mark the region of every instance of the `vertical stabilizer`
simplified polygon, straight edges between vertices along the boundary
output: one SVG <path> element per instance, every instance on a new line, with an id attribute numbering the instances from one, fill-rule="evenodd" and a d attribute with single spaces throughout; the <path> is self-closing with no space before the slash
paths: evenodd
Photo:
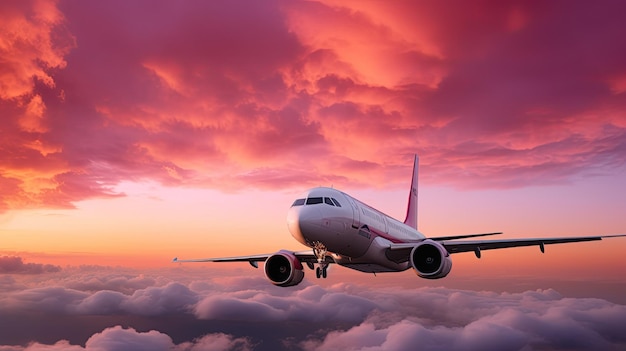
<path id="1" fill-rule="evenodd" d="M 410 226 L 415 229 L 417 229 L 417 221 L 418 199 L 418 177 L 419 157 L 415 154 L 414 160 L 414 164 L 412 177 L 411 186 L 409 194 L 406 218 L 404 222 L 405 224 Z"/>

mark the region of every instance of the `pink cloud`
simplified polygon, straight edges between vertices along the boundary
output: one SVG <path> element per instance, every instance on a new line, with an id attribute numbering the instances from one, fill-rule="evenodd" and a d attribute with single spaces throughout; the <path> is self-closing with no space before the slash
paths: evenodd
<path id="1" fill-rule="evenodd" d="M 100 333 L 93 335 L 86 343 L 85 347 L 87 350 L 92 349 L 96 350 L 100 349 L 107 350 L 122 350 L 126 349 L 141 350 L 169 350 L 173 345 L 171 338 L 164 334 L 154 330 L 146 332 L 137 332 L 133 329 L 124 329 L 117 326 L 115 327 L 106 329 Z"/>
<path id="2" fill-rule="evenodd" d="M 34 207 L 68 207 L 85 198 L 123 196 L 111 190 L 122 181 L 153 180 L 167 185 L 209 187 L 218 189 L 303 187 L 339 181 L 367 186 L 382 184 L 393 186 L 405 178 L 411 153 L 421 153 L 427 181 L 462 187 L 511 187 L 567 181 L 592 168 L 599 175 L 621 171 L 626 163 L 623 81 L 626 70 L 626 46 L 611 38 L 624 31 L 622 2 L 592 6 L 568 5 L 568 12 L 553 4 L 531 4 L 514 1 L 467 4 L 327 2 L 200 2 L 151 4 L 147 13 L 145 4 L 120 2 L 84 3 L 37 1 L 4 6 L 2 27 L 14 34 L 0 52 L 3 61 L 0 112 L 3 116 L 0 144 L 0 210 Z"/>
<path id="3" fill-rule="evenodd" d="M 144 350 L 149 351 L 156 351 L 160 350 L 167 351 L 197 351 L 210 349 L 211 350 L 232 350 L 247 351 L 253 349 L 251 344 L 244 338 L 233 338 L 232 336 L 224 334 L 209 334 L 195 340 L 178 344 L 174 344 L 171 338 L 166 334 L 153 330 L 145 332 L 139 332 L 132 328 L 124 328 L 120 326 L 113 326 L 93 335 L 88 339 L 84 347 L 77 345 L 72 345 L 67 340 L 62 340 L 50 345 L 38 343 L 33 343 L 25 347 L 4 347 L 0 346 L 0 349 L 8 351 L 52 351 L 56 350 L 71 351 L 121 351 L 130 349 L 140 351 Z"/>
<path id="4" fill-rule="evenodd" d="M 41 96 L 31 95 L 37 82 L 50 87 L 55 87 L 55 81 L 49 70 L 66 67 L 65 56 L 73 46 L 72 36 L 67 33 L 63 14 L 56 6 L 56 1 L 22 1 L 20 2 L 6 2 L 0 5 L 0 30 L 5 34 L 1 40 L 0 51 L 0 56 L 2 60 L 2 69 L 0 69 L 0 101 L 12 100 L 22 102 L 41 100 Z"/>
<path id="5" fill-rule="evenodd" d="M 223 350 L 246 351 L 255 350 L 256 345 L 245 338 L 234 338 L 233 336 L 221 333 L 217 333 L 215 334 L 210 334 L 194 340 L 191 342 L 187 342 L 176 345 L 175 350 L 178 351 L 200 351 L 209 349 L 214 350 Z"/>

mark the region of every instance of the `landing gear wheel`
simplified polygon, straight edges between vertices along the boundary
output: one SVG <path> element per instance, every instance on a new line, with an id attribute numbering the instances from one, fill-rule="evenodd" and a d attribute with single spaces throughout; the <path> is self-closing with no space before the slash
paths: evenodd
<path id="1" fill-rule="evenodd" d="M 328 274 L 327 271 L 327 267 L 317 267 L 316 270 L 316 276 L 319 280 L 319 278 L 323 278 L 326 279 Z"/>
<path id="2" fill-rule="evenodd" d="M 315 242 L 313 248 L 314 255 L 316 256 L 318 262 L 318 266 L 316 269 L 316 276 L 319 280 L 319 278 L 327 278 L 327 269 L 329 264 L 330 263 L 326 262 L 327 249 L 323 243 L 319 242 Z"/>

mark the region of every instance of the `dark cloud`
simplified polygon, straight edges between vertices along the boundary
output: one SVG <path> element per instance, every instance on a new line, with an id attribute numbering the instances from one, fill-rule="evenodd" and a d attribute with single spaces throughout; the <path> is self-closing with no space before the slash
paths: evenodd
<path id="1" fill-rule="evenodd" d="M 58 272 L 61 270 L 61 267 L 49 264 L 29 263 L 24 263 L 22 258 L 18 256 L 0 256 L 0 274 L 38 274 Z"/>

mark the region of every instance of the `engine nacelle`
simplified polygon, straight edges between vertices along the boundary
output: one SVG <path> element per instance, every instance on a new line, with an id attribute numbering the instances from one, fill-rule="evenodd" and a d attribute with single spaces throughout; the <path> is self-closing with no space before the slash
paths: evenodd
<path id="1" fill-rule="evenodd" d="M 445 277 L 450 271 L 452 267 L 452 262 L 446 249 L 440 244 L 432 240 L 426 240 L 415 247 L 411 252 L 410 261 L 413 268 L 419 277 L 429 279 L 437 279 Z"/>
<path id="2" fill-rule="evenodd" d="M 274 254 L 267 258 L 264 268 L 266 277 L 275 285 L 283 287 L 298 285 L 303 279 L 304 275 L 303 266 L 296 256 L 291 252 L 281 250 L 278 253 Z"/>

